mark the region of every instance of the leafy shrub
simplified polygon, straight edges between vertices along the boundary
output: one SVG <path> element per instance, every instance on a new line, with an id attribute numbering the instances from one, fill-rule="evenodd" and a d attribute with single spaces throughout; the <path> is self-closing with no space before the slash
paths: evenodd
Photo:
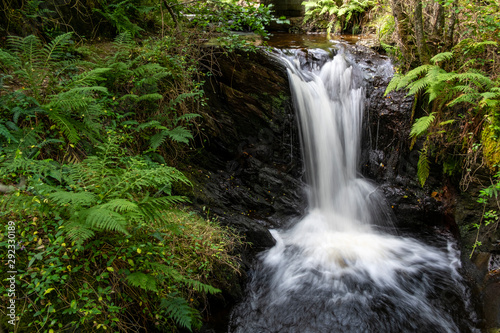
<path id="1" fill-rule="evenodd" d="M 19 231 L 17 254 L 20 292 L 18 329 L 26 331 L 60 331 L 79 328 L 87 332 L 110 328 L 116 331 L 146 331 L 154 328 L 173 331 L 179 326 L 191 330 L 200 326 L 206 295 L 216 293 L 234 282 L 238 267 L 237 260 L 229 252 L 241 242 L 232 232 L 178 208 L 188 200 L 175 190 L 182 184 L 189 188 L 190 183 L 178 170 L 167 165 L 194 136 L 190 126 L 200 115 L 194 112 L 203 103 L 202 82 L 198 81 L 197 49 L 179 44 L 179 38 L 190 38 L 186 32 L 145 40 L 140 46 L 127 31 L 119 35 L 113 43 L 105 44 L 107 52 L 92 58 L 86 48 L 73 49 L 70 34 L 62 35 L 49 44 L 43 44 L 38 37 L 10 38 L 8 50 L 0 50 L 0 65 L 4 71 L 0 78 L 0 179 L 2 221 L 15 220 Z M 0 246 L 7 246 L 6 234 L 1 233 Z M 2 280 L 1 296 L 5 298 L 6 281 Z"/>
<path id="2" fill-rule="evenodd" d="M 100 153 L 74 165 L 60 165 L 50 160 L 36 161 L 19 157 L 13 160 L 3 158 L 2 175 L 22 175 L 26 180 L 26 187 L 2 198 L 2 219 L 17 221 L 18 235 L 18 270 L 22 300 L 19 328 L 29 330 L 65 329 L 82 327 L 86 331 L 110 328 L 122 331 L 145 329 L 149 327 L 168 328 L 175 324 L 191 330 L 201 325 L 201 316 L 196 307 L 203 305 L 204 295 L 221 291 L 210 284 L 225 286 L 239 269 L 236 259 L 228 254 L 238 241 L 233 234 L 192 214 L 171 208 L 173 204 L 187 201 L 184 197 L 171 195 L 173 182 L 189 182 L 178 170 L 126 155 L 116 140 L 111 140 L 102 146 L 98 146 Z M 7 234 L 1 234 L 0 246 L 7 247 Z M 5 297 L 6 283 L 0 293 Z"/>
<path id="3" fill-rule="evenodd" d="M 458 73 L 453 71 L 449 72 L 442 68 L 451 59 L 455 58 L 455 52 L 446 52 L 435 55 L 431 60 L 432 64 L 421 65 L 405 74 L 396 74 L 386 89 L 386 96 L 390 91 L 408 88 L 408 95 L 425 95 L 427 103 L 431 104 L 434 111 L 416 120 L 409 136 L 413 138 L 412 145 L 418 137 L 425 136 L 425 140 L 418 164 L 418 177 L 421 184 L 423 186 L 429 174 L 429 166 L 428 155 L 432 145 L 441 147 L 438 153 L 445 158 L 447 154 L 459 154 L 463 152 L 472 152 L 480 137 L 472 133 L 481 133 L 484 125 L 495 126 L 498 116 L 496 109 L 500 101 L 500 88 L 496 82 L 477 70 L 471 69 Z M 450 137 L 455 133 L 449 129 L 452 124 L 459 125 L 462 129 L 457 138 L 443 142 L 443 135 L 445 128 Z M 469 130 L 464 133 L 464 128 Z M 488 41 L 481 44 L 489 44 Z M 468 112 L 462 112 L 464 108 Z"/>
<path id="4" fill-rule="evenodd" d="M 375 2 L 368 0 L 364 0 L 360 1 L 356 0 L 345 1 L 323 0 L 313 0 L 309 1 L 305 1 L 301 4 L 305 6 L 305 12 L 304 21 L 305 23 L 310 21 L 313 25 L 318 25 L 318 23 L 323 21 L 328 34 L 332 32 L 346 32 L 359 33 L 361 24 L 363 23 L 363 15 L 367 12 L 375 5 Z"/>

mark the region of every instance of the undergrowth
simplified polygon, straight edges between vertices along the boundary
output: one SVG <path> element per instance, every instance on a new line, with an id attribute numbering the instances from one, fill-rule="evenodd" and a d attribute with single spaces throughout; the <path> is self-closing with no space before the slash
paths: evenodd
<path id="1" fill-rule="evenodd" d="M 7 227 L 0 235 L 0 248 L 14 248 L 17 275 L 15 332 L 108 331 L 126 332 L 196 330 L 202 323 L 207 295 L 218 294 L 235 283 L 238 272 L 238 258 L 232 255 L 234 247 L 242 245 L 240 239 L 234 232 L 188 211 L 191 183 L 174 166 L 200 134 L 200 111 L 204 101 L 202 86 L 203 80 L 198 61 L 203 57 L 198 47 L 189 47 L 190 30 L 178 31 L 166 36 L 134 41 L 132 32 L 123 32 L 96 57 L 88 46 L 76 46 L 72 41 L 73 33 L 62 34 L 46 44 L 37 36 L 9 37 L 7 47 L 0 50 L 0 219 L 5 226 L 15 225 L 15 245 L 11 244 Z M 7 271 L 2 268 L 0 294 L 3 302 L 9 302 Z M 2 326 L 12 328 L 7 322 L 6 309 L 2 307 Z"/>

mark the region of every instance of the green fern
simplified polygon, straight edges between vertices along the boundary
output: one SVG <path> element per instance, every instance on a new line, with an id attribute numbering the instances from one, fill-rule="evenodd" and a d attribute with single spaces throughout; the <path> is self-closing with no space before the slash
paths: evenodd
<path id="1" fill-rule="evenodd" d="M 430 61 L 436 65 L 440 62 L 445 61 L 452 59 L 454 55 L 453 52 L 442 52 L 444 53 L 440 53 L 431 58 Z"/>
<path id="2" fill-rule="evenodd" d="M 416 120 L 412 127 L 410 134 L 411 139 L 412 138 L 416 138 L 426 133 L 431 125 L 434 121 L 436 115 L 435 111 L 427 116 L 422 117 Z"/>
<path id="3" fill-rule="evenodd" d="M 127 275 L 126 274 L 126 279 L 129 284 L 135 287 L 141 288 L 147 291 L 151 291 L 156 292 L 158 291 L 155 277 L 152 276 L 148 274 L 140 272 L 134 272 Z"/>
<path id="4" fill-rule="evenodd" d="M 42 101 L 42 93 L 41 93 L 43 82 L 53 76 L 53 67 L 56 62 L 61 60 L 61 58 L 64 54 L 64 49 L 70 44 L 72 33 L 68 33 L 57 36 L 50 44 L 43 45 L 38 37 L 31 35 L 24 38 L 13 36 L 8 36 L 8 43 L 14 54 L 18 57 L 14 63 L 14 58 L 9 59 L 12 67 L 17 68 L 14 73 L 25 81 L 25 86 L 30 89 L 37 100 Z"/>
<path id="5" fill-rule="evenodd" d="M 3 174 L 20 173 L 27 175 L 35 182 L 31 184 L 32 192 L 44 194 L 38 199 L 41 206 L 32 208 L 56 209 L 67 220 L 66 231 L 69 237 L 81 244 L 98 233 L 120 233 L 126 235 L 135 224 L 145 222 L 166 225 L 170 223 L 163 212 L 173 205 L 187 201 L 186 197 L 170 195 L 173 183 L 180 182 L 190 185 L 186 177 L 175 168 L 159 165 L 136 158 L 131 159 L 123 156 L 120 148 L 115 141 L 111 141 L 99 147 L 100 155 L 90 156 L 79 164 L 64 166 L 49 160 L 39 161 L 22 158 L 2 161 L 0 170 Z M 29 209 L 24 199 L 19 199 L 16 204 L 17 197 L 12 196 L 6 207 L 17 210 Z M 68 184 L 64 187 L 52 187 L 47 184 L 61 185 Z M 26 193 L 28 198 L 31 193 Z M 152 197 L 151 192 L 156 193 Z"/>
<path id="6" fill-rule="evenodd" d="M 159 133 L 158 133 L 151 138 L 150 150 L 157 150 L 165 141 L 167 137 L 174 141 L 182 143 L 188 144 L 190 139 L 193 139 L 192 133 L 183 126 L 178 126 L 170 130 L 169 129 L 165 129 Z"/>
<path id="7" fill-rule="evenodd" d="M 0 123 L 0 135 L 4 137 L 5 139 L 9 141 L 18 142 L 18 140 L 12 135 L 10 131 L 4 124 Z"/>
<path id="8" fill-rule="evenodd" d="M 164 309 L 166 316 L 172 319 L 179 325 L 191 331 L 196 328 L 201 327 L 201 316 L 199 312 L 191 307 L 185 299 L 181 297 L 176 297 L 175 294 L 167 298 L 162 298 L 161 303 L 161 308 Z"/>
<path id="9" fill-rule="evenodd" d="M 130 12 L 131 12 L 137 9 L 133 3 L 129 0 L 125 0 L 117 3 L 112 3 L 110 4 L 102 10 L 98 8 L 95 8 L 94 11 L 102 15 L 108 22 L 114 26 L 119 33 L 123 33 L 125 32 L 129 33 L 132 37 L 136 36 L 140 36 L 140 32 L 144 30 L 139 26 L 131 21 Z"/>
<path id="10" fill-rule="evenodd" d="M 407 95 L 414 95 L 419 93 L 423 90 L 429 86 L 429 81 L 427 77 L 424 77 L 408 84 L 408 86 L 409 90 Z"/>
<path id="11" fill-rule="evenodd" d="M 139 205 L 135 202 L 126 199 L 118 198 L 117 199 L 113 199 L 99 206 L 102 209 L 110 210 L 115 212 L 122 213 L 130 213 L 130 212 L 139 214 L 140 213 L 140 209 Z"/>
<path id="12" fill-rule="evenodd" d="M 428 158 L 428 150 L 427 152 L 428 147 L 426 143 L 423 148 L 420 152 L 419 159 L 417 165 L 417 176 L 420 183 L 422 187 L 423 187 L 430 173 L 430 164 Z"/>
<path id="13" fill-rule="evenodd" d="M 189 279 L 183 279 L 182 282 L 187 285 L 194 290 L 198 292 L 200 292 L 208 294 L 216 294 L 221 292 L 221 290 L 195 280 Z"/>
<path id="14" fill-rule="evenodd" d="M 87 207 L 96 204 L 98 198 L 94 193 L 88 192 L 76 192 L 62 191 L 58 191 L 52 193 L 48 195 L 48 199 L 58 205 L 64 206 L 69 205 L 80 207 Z"/>

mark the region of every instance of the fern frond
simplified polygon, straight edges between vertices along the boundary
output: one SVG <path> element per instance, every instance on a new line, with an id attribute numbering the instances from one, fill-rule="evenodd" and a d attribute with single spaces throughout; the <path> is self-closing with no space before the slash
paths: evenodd
<path id="1" fill-rule="evenodd" d="M 150 142 L 150 148 L 151 150 L 155 150 L 163 144 L 168 136 L 168 130 L 164 130 L 160 132 L 151 137 Z"/>
<path id="2" fill-rule="evenodd" d="M 467 94 L 471 94 L 477 91 L 475 89 L 469 85 L 454 85 L 452 88 L 453 91 L 462 93 Z"/>
<path id="3" fill-rule="evenodd" d="M 414 95 L 418 93 L 424 89 L 429 85 L 429 80 L 426 78 L 428 77 L 423 77 L 409 84 L 408 85 L 409 90 L 407 94 L 407 96 Z"/>
<path id="4" fill-rule="evenodd" d="M 164 212 L 170 207 L 174 204 L 183 203 L 188 201 L 187 197 L 177 196 L 164 196 L 166 197 L 154 198 L 146 198 L 141 201 L 138 206 L 144 218 L 147 218 L 150 222 L 161 223 L 159 224 L 169 223 L 168 219 L 166 219 Z"/>
<path id="5" fill-rule="evenodd" d="M 184 121 L 188 122 L 198 117 L 202 117 L 201 116 L 200 114 L 190 113 L 186 113 L 176 118 L 176 123 L 179 122 Z"/>
<path id="6" fill-rule="evenodd" d="M 51 121 L 55 123 L 58 128 L 62 131 L 68 140 L 72 143 L 76 143 L 81 139 L 76 128 L 71 119 L 64 116 L 57 110 L 52 109 L 52 110 L 49 109 L 48 115 Z"/>
<path id="7" fill-rule="evenodd" d="M 425 133 L 434 121 L 436 113 L 432 111 L 428 116 L 424 116 L 416 120 L 412 127 L 410 134 L 410 137 L 418 137 Z"/>
<path id="8" fill-rule="evenodd" d="M 443 126 L 445 125 L 454 123 L 455 121 L 454 119 L 450 119 L 439 123 L 438 126 Z"/>
<path id="9" fill-rule="evenodd" d="M 48 63 L 54 60 L 58 60 L 60 56 L 63 52 L 64 48 L 68 46 L 70 42 L 72 36 L 72 32 L 69 32 L 58 36 L 48 44 L 45 45 L 41 51 L 45 58 L 45 62 L 43 66 L 45 69 L 48 65 Z"/>
<path id="10" fill-rule="evenodd" d="M 14 52 L 18 53 L 22 58 L 26 65 L 31 68 L 42 63 L 43 55 L 41 51 L 43 47 L 42 46 L 40 39 L 33 35 L 30 35 L 24 38 L 12 35 L 7 37 L 8 41 L 8 45 L 12 48 Z"/>
<path id="11" fill-rule="evenodd" d="M 60 191 L 56 191 L 58 192 L 50 193 L 48 196 L 49 199 L 58 205 L 64 206 L 65 205 L 70 205 L 80 207 L 87 207 L 92 205 L 97 202 L 97 197 L 94 193 L 88 192 L 76 192 Z"/>
<path id="12" fill-rule="evenodd" d="M 176 281 L 181 281 L 186 278 L 179 272 L 179 271 L 172 267 L 157 262 L 149 261 L 144 264 L 155 272 L 157 272 L 166 276 Z"/>
<path id="13" fill-rule="evenodd" d="M 156 280 L 155 277 L 151 276 L 151 275 L 140 272 L 135 272 L 127 275 L 126 278 L 127 282 L 132 286 L 141 288 L 147 291 L 151 291 L 156 292 L 158 291 L 156 284 Z"/>
<path id="14" fill-rule="evenodd" d="M 412 82 L 414 81 L 434 67 L 433 65 L 422 65 L 410 71 L 400 79 L 399 84 L 398 82 L 397 90 L 401 89 L 407 86 Z"/>
<path id="15" fill-rule="evenodd" d="M 117 198 L 118 199 L 113 199 L 105 203 L 100 205 L 100 209 L 106 209 L 114 211 L 119 213 L 134 212 L 139 212 L 139 206 L 135 203 L 131 201 L 125 199 Z"/>
<path id="16" fill-rule="evenodd" d="M 454 73 L 449 73 L 447 72 L 443 69 L 438 66 L 433 66 L 429 68 L 427 72 L 426 77 L 429 81 L 430 84 L 434 84 L 436 82 L 446 81 L 450 79 Z"/>
<path id="17" fill-rule="evenodd" d="M 417 176 L 420 183 L 422 187 L 423 187 L 430 173 L 430 168 L 427 153 L 427 146 L 424 146 L 420 153 L 419 158 L 417 165 Z"/>
<path id="18" fill-rule="evenodd" d="M 11 133 L 8 128 L 4 126 L 5 125 L 0 123 L 0 135 L 3 136 L 10 144 L 10 141 L 17 142 L 19 141 L 11 134 Z"/>
<path id="19" fill-rule="evenodd" d="M 72 78 L 72 81 L 65 87 L 68 89 L 79 87 L 83 87 L 94 86 L 100 82 L 106 80 L 106 78 L 102 76 L 109 72 L 112 68 L 97 68 L 90 71 L 86 71 Z"/>
<path id="20" fill-rule="evenodd" d="M 494 82 L 488 77 L 482 74 L 469 71 L 468 72 L 455 74 L 453 76 L 449 77 L 449 80 L 457 80 L 462 83 L 470 82 L 475 84 L 476 86 L 485 88 L 487 89 L 493 86 L 494 86 Z"/>
<path id="21" fill-rule="evenodd" d="M 4 71 L 7 72 L 7 69 L 19 70 L 20 64 L 19 58 L 1 49 L 0 50 L 0 68 L 5 69 Z M 1 74 L 4 79 L 8 77 Z"/>
<path id="22" fill-rule="evenodd" d="M 129 234 L 126 228 L 127 226 L 127 220 L 120 214 L 111 210 L 104 208 L 100 206 L 94 206 L 83 213 L 86 217 L 85 221 L 86 225 L 92 228 L 105 231 L 115 231 L 120 232 L 127 235 Z"/>
<path id="23" fill-rule="evenodd" d="M 397 73 L 396 73 L 391 80 L 388 85 L 385 91 L 384 96 L 386 96 L 391 92 L 395 90 L 398 90 L 397 87 L 399 84 L 399 83 L 404 76 L 404 75 Z"/>
<path id="24" fill-rule="evenodd" d="M 147 64 L 136 67 L 138 68 L 133 69 L 133 74 L 138 77 L 146 77 L 156 73 L 165 73 L 169 75 L 170 75 L 170 71 L 166 68 L 162 66 L 157 63 L 147 63 Z"/>
<path id="25" fill-rule="evenodd" d="M 199 91 L 195 92 L 192 92 L 179 94 L 176 98 L 170 101 L 169 104 L 170 107 L 174 107 L 185 100 L 189 98 L 198 98 L 202 96 L 203 95 L 203 91 Z"/>
<path id="26" fill-rule="evenodd" d="M 182 126 L 178 126 L 170 130 L 165 130 L 161 133 L 165 133 L 171 140 L 182 143 L 188 144 L 190 139 L 193 139 L 192 133 L 189 130 Z M 153 144 L 151 148 L 156 149 L 158 147 L 154 148 L 153 148 Z"/>
<path id="27" fill-rule="evenodd" d="M 478 93 L 470 93 L 466 94 L 462 94 L 448 103 L 447 106 L 451 107 L 460 103 L 462 103 L 477 104 L 481 97 L 482 96 Z"/>
<path id="28" fill-rule="evenodd" d="M 139 102 L 144 101 L 148 101 L 152 102 L 157 101 L 162 99 L 164 97 L 160 94 L 156 93 L 151 93 L 153 94 L 148 94 L 142 95 L 139 97 L 137 101 Z"/>
<path id="29" fill-rule="evenodd" d="M 453 52 L 441 52 L 443 53 L 439 53 L 430 59 L 430 61 L 436 65 L 437 65 L 438 62 L 449 60 L 454 56 Z"/>
<path id="30" fill-rule="evenodd" d="M 129 31 L 125 31 L 125 32 L 120 33 L 115 39 L 113 43 L 116 48 L 120 51 L 127 50 L 127 51 L 131 49 L 134 45 L 135 43 L 132 37 L 132 35 Z"/>
<path id="31" fill-rule="evenodd" d="M 188 302 L 184 298 L 171 296 L 170 297 L 161 299 L 161 308 L 165 310 L 165 315 L 169 318 L 173 319 L 177 324 L 191 331 L 194 328 L 198 328 L 201 324 L 201 317 L 200 313 L 196 310 L 190 307 Z"/>
<path id="32" fill-rule="evenodd" d="M 190 279 L 184 279 L 182 282 L 187 285 L 194 290 L 198 292 L 201 292 L 207 294 L 216 294 L 221 292 L 221 290 L 217 288 L 211 286 L 207 284 L 202 283 L 198 281 Z"/>
<path id="33" fill-rule="evenodd" d="M 68 236 L 70 240 L 75 241 L 80 244 L 89 239 L 93 238 L 95 235 L 94 231 L 89 227 L 79 222 L 70 222 L 65 225 L 65 227 L 67 231 L 67 236 Z"/>
<path id="34" fill-rule="evenodd" d="M 431 84 L 429 85 L 426 91 L 429 95 L 429 102 L 431 102 L 438 98 L 438 97 L 442 97 L 443 91 L 444 91 L 446 86 L 447 86 L 446 82 L 440 81 L 435 82 L 437 83 Z"/>
<path id="35" fill-rule="evenodd" d="M 140 124 L 137 126 L 136 130 L 140 131 L 141 130 L 150 128 L 157 129 L 166 129 L 166 127 L 162 126 L 160 122 L 156 120 L 153 120 L 148 122 Z"/>
<path id="36" fill-rule="evenodd" d="M 93 86 L 89 87 L 76 87 L 51 97 L 50 107 L 58 107 L 67 108 L 73 110 L 78 109 L 82 109 L 86 108 L 89 104 L 95 101 L 95 100 L 92 94 L 98 92 L 107 93 L 107 88 L 100 86 Z"/>

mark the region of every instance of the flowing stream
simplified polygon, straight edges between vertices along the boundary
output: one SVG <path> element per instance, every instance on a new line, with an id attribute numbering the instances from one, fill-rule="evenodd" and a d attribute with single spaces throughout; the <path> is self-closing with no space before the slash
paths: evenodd
<path id="1" fill-rule="evenodd" d="M 281 332 L 285 333 L 368 332 L 477 332 L 472 326 L 474 313 L 466 301 L 468 292 L 459 273 L 460 263 L 459 254 L 453 242 L 444 239 L 441 246 L 430 246 L 412 238 L 395 235 L 392 228 L 391 213 L 374 185 L 358 175 L 359 155 L 365 92 L 362 83 L 362 71 L 344 54 L 340 53 L 322 65 L 315 63 L 304 64 L 295 54 L 281 57 L 286 64 L 295 107 L 298 114 L 308 187 L 308 214 L 285 230 L 272 230 L 276 245 L 262 255 L 251 274 L 246 299 L 233 310 L 229 332 L 240 333 Z"/>

